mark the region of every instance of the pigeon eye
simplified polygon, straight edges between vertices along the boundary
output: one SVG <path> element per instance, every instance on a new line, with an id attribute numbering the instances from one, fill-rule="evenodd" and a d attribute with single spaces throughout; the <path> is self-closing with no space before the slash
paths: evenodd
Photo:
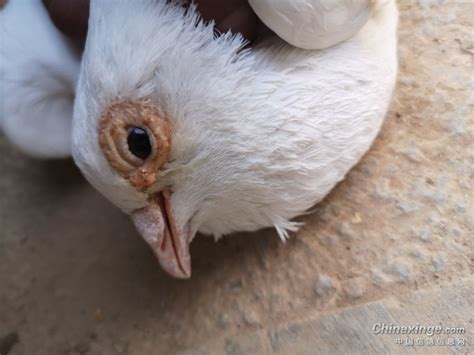
<path id="1" fill-rule="evenodd" d="M 110 165 L 133 185 L 142 189 L 151 186 L 155 181 L 156 174 L 167 160 L 171 137 L 169 124 L 161 110 L 156 106 L 146 101 L 124 101 L 111 104 L 102 115 L 99 124 L 99 144 Z"/>
<path id="2" fill-rule="evenodd" d="M 132 127 L 128 129 L 127 145 L 130 151 L 133 155 L 143 160 L 147 159 L 152 153 L 152 148 L 148 134 L 146 130 L 142 128 L 138 127 Z"/>

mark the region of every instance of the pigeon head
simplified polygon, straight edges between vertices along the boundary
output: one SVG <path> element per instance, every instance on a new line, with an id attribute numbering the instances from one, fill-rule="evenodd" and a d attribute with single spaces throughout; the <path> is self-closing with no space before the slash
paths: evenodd
<path id="1" fill-rule="evenodd" d="M 216 39 L 211 25 L 201 23 L 194 9 L 186 9 L 165 2 L 145 1 L 135 3 L 92 1 L 89 29 L 77 90 L 74 112 L 72 153 L 77 164 L 94 187 L 131 217 L 138 230 L 153 250 L 163 268 L 175 277 L 186 278 L 191 274 L 189 245 L 197 231 L 218 236 L 236 231 L 251 231 L 275 225 L 282 237 L 296 226 L 287 220 L 309 205 L 289 206 L 288 201 L 294 179 L 288 178 L 297 167 L 290 163 L 294 157 L 286 154 L 283 129 L 278 118 L 271 119 L 281 108 L 270 103 L 260 104 L 271 87 L 265 81 L 258 85 L 255 76 L 258 59 L 242 49 L 245 44 L 241 37 L 226 34 Z"/>
<path id="2" fill-rule="evenodd" d="M 4 51 L 0 51 L 0 70 L 5 103 L 0 120 L 1 129 L 9 139 L 24 151 L 38 157 L 66 157 L 71 153 L 77 165 L 93 186 L 130 217 L 167 272 L 181 279 L 191 275 L 189 245 L 198 231 L 218 237 L 235 231 L 250 231 L 273 226 L 283 240 L 300 225 L 292 220 L 318 202 L 340 181 L 370 147 L 386 115 L 397 72 L 396 32 L 398 15 L 394 0 L 335 0 L 331 7 L 321 0 L 248 1 L 259 18 L 282 39 L 271 35 L 248 49 L 242 36 L 226 33 L 216 38 L 213 27 L 224 29 L 243 18 L 241 12 L 216 24 L 202 22 L 193 5 L 186 7 L 189 1 L 127 0 L 91 0 L 88 30 L 84 53 L 81 58 L 54 26 L 40 1 L 11 1 L 1 12 Z M 54 2 L 43 0 L 50 10 Z M 302 50 L 293 46 L 326 50 Z M 73 110 L 72 135 L 69 119 Z M 50 14 L 55 24 L 64 27 Z"/>

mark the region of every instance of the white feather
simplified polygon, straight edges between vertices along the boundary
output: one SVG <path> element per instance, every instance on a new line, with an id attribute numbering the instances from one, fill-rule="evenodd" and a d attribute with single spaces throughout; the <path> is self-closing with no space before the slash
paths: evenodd
<path id="1" fill-rule="evenodd" d="M 68 44 L 65 38 L 56 30 L 40 0 L 10 0 L 0 12 L 0 86 L 2 101 L 0 116 L 0 124 L 6 136 L 23 151 L 33 156 L 44 158 L 70 157 L 71 145 L 71 126 L 75 86 L 79 70 L 79 57 Z"/>
<path id="2" fill-rule="evenodd" d="M 190 229 L 219 236 L 235 231 L 250 231 L 274 225 L 282 239 L 299 226 L 289 221 L 318 202 L 337 184 L 368 149 L 378 132 L 389 104 L 397 67 L 396 44 L 397 10 L 393 0 L 385 1 L 370 16 L 360 32 L 345 42 L 323 51 L 305 51 L 290 46 L 277 38 L 271 39 L 250 50 L 242 50 L 243 39 L 238 36 L 225 35 L 215 40 L 212 27 L 197 23 L 198 17 L 194 11 L 185 12 L 181 7 L 155 1 L 118 1 L 92 0 L 90 25 L 75 102 L 73 129 L 73 155 L 78 165 L 92 184 L 119 207 L 128 212 L 147 204 L 147 194 L 134 189 L 109 166 L 98 144 L 98 122 L 100 115 L 110 102 L 119 99 L 149 99 L 162 107 L 172 125 L 172 143 L 170 161 L 152 190 L 157 191 L 170 184 L 173 188 L 172 202 L 178 226 L 190 221 Z"/>

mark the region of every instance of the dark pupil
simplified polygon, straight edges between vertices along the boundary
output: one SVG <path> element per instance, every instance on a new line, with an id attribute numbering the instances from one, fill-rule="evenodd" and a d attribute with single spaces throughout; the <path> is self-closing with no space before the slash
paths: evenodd
<path id="1" fill-rule="evenodd" d="M 127 141 L 130 152 L 135 156 L 143 160 L 147 159 L 150 155 L 152 150 L 151 144 L 146 130 L 138 127 L 131 127 L 128 131 Z"/>

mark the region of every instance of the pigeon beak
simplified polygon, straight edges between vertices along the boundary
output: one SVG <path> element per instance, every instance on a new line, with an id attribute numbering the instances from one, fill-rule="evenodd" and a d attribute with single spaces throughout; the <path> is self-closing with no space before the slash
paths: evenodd
<path id="1" fill-rule="evenodd" d="M 177 278 L 185 279 L 191 277 L 191 263 L 189 251 L 189 246 L 188 227 L 177 226 L 171 204 L 171 191 L 165 190 L 153 195 L 148 206 L 132 213 L 132 219 L 137 229 L 144 239 L 151 247 L 163 269 L 173 276 Z"/>

